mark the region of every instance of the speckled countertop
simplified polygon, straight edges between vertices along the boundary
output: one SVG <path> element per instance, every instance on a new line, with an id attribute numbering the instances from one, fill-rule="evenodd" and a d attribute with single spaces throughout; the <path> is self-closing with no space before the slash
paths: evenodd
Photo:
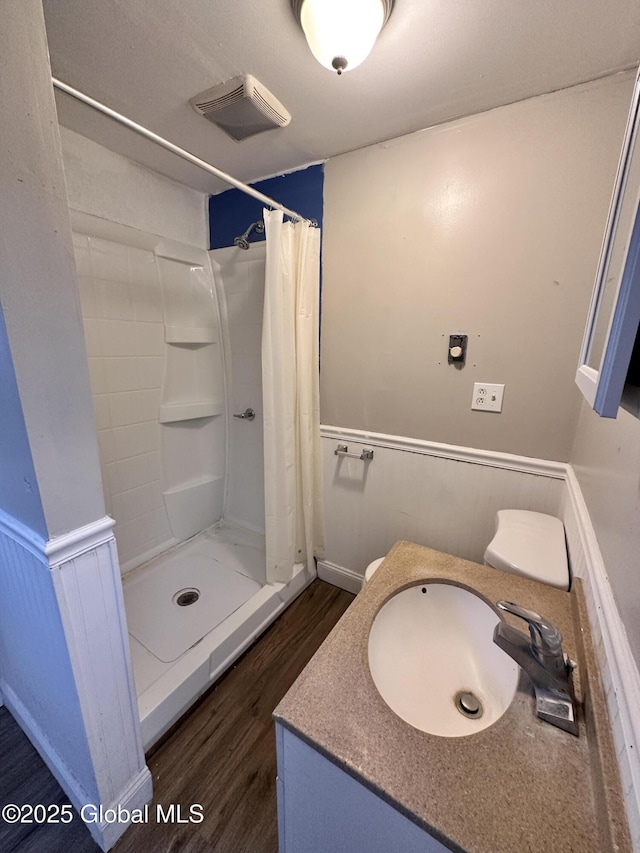
<path id="1" fill-rule="evenodd" d="M 278 721 L 452 850 L 470 853 L 514 853 L 518 851 L 548 851 L 552 853 L 581 853 L 631 850 L 604 696 L 600 685 L 580 581 L 576 581 L 568 593 L 407 542 L 398 542 L 273 713 Z M 368 633 L 377 611 L 393 594 L 410 585 L 431 581 L 451 582 L 474 590 L 488 603 L 507 598 L 544 615 L 562 630 L 565 652 L 579 664 L 573 676 L 579 707 L 580 734 L 578 738 L 539 720 L 535 715 L 535 701 L 528 677 L 521 672 L 516 696 L 505 714 L 491 727 L 467 737 L 447 738 L 427 734 L 403 722 L 382 700 L 370 675 L 367 659 Z M 515 628 L 524 628 L 520 619 L 502 614 Z"/>

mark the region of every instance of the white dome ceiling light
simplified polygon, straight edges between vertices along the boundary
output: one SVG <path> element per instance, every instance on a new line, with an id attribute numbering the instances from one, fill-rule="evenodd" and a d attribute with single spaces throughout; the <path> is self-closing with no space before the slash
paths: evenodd
<path id="1" fill-rule="evenodd" d="M 364 61 L 371 51 L 381 30 L 386 23 L 392 11 L 394 0 L 291 0 L 292 9 L 304 32 L 309 46 L 316 59 L 327 69 L 336 71 L 339 75 L 356 67 Z"/>

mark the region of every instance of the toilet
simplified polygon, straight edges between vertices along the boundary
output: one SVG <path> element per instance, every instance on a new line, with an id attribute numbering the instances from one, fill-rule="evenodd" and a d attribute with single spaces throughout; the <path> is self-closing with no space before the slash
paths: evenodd
<path id="1" fill-rule="evenodd" d="M 368 582 L 378 568 L 385 558 L 384 557 L 373 560 L 368 566 L 365 571 L 364 580 L 365 583 Z"/>
<path id="2" fill-rule="evenodd" d="M 553 516 L 532 511 L 508 509 L 496 512 L 495 535 L 487 547 L 484 556 L 485 565 L 535 580 L 566 591 L 569 589 L 570 581 L 564 526 L 561 520 Z"/>
<path id="3" fill-rule="evenodd" d="M 485 565 L 535 580 L 566 591 L 569 587 L 570 581 L 564 526 L 560 519 L 546 514 L 524 510 L 505 509 L 497 512 L 495 522 L 495 533 L 484 554 Z M 385 558 L 378 558 L 369 564 L 365 572 L 365 584 L 372 576 Z"/>

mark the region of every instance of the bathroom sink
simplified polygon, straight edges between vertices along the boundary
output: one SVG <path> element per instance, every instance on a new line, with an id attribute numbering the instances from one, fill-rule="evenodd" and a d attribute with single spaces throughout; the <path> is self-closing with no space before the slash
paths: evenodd
<path id="1" fill-rule="evenodd" d="M 516 690 L 520 667 L 493 642 L 493 630 L 501 618 L 482 598 L 465 588 L 447 583 L 432 582 L 417 585 L 401 591 L 388 600 L 376 615 L 370 631 L 368 646 L 369 667 L 374 682 L 385 703 L 407 723 L 425 732 L 446 737 L 458 737 L 473 734 L 495 723 L 509 707 Z"/>

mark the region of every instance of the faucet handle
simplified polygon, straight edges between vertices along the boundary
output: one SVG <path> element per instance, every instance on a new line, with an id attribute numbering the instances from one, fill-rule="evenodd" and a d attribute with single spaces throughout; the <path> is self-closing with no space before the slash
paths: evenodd
<path id="1" fill-rule="evenodd" d="M 496 603 L 498 608 L 525 620 L 528 624 L 533 648 L 543 656 L 562 656 L 562 634 L 555 625 L 537 613 L 522 607 L 515 603 L 502 600 Z"/>

